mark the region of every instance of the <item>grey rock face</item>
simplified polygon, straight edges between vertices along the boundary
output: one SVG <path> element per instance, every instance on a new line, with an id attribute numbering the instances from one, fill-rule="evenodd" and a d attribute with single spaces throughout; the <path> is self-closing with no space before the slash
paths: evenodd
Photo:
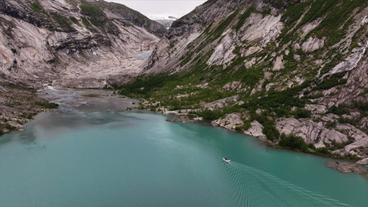
<path id="1" fill-rule="evenodd" d="M 311 37 L 307 39 L 302 45 L 302 47 L 301 45 L 303 51 L 307 53 L 313 52 L 317 50 L 322 48 L 324 45 L 325 44 L 323 39 L 313 38 Z"/>
<path id="2" fill-rule="evenodd" d="M 353 163 L 346 162 L 334 161 L 329 161 L 327 164 L 327 166 L 331 168 L 336 169 L 343 173 L 355 173 L 365 175 L 367 175 L 368 171 L 364 166 L 357 165 Z"/>
<path id="3" fill-rule="evenodd" d="M 173 23 L 167 35 L 168 38 L 170 39 L 188 34 L 197 32 L 202 30 L 205 26 L 226 16 L 231 12 L 235 10 L 243 3 L 250 0 L 211 0 L 213 1 L 208 1 L 201 5 L 197 7 L 194 11 L 175 21 Z"/>
<path id="4" fill-rule="evenodd" d="M 279 131 L 284 134 L 288 135 L 292 134 L 303 138 L 305 142 L 309 144 L 313 144 L 317 148 L 321 148 L 330 146 L 336 143 L 342 144 L 349 142 L 348 136 L 336 130 L 330 129 L 325 128 L 322 123 L 316 123 L 309 120 L 299 120 L 292 118 L 284 118 L 286 119 L 281 119 L 277 121 L 276 126 Z"/>
<path id="5" fill-rule="evenodd" d="M 238 113 L 233 113 L 235 114 L 229 114 L 227 115 L 223 118 L 213 121 L 212 122 L 211 124 L 214 126 L 217 126 L 225 128 L 233 131 L 237 130 L 238 127 L 242 127 L 244 124 L 243 120 L 242 119 L 242 115 Z"/>
<path id="6" fill-rule="evenodd" d="M 16 83 L 5 80 L 0 75 L 0 135 L 7 133 L 13 130 L 21 129 L 25 123 L 27 123 L 31 117 L 42 111 L 46 110 L 50 106 L 47 101 L 39 97 L 35 96 L 35 90 L 19 82 Z"/>
<path id="7" fill-rule="evenodd" d="M 122 5 L 102 1 L 58 0 L 0 0 L 0 87 L 1 91 L 0 98 L 0 133 L 13 129 L 17 129 L 36 113 L 44 110 L 47 102 L 34 95 L 36 89 L 47 85 L 51 85 L 76 88 L 102 88 L 121 84 L 132 79 L 141 72 L 156 43 L 166 30 L 162 25 L 149 19 L 141 14 Z"/>
<path id="8" fill-rule="evenodd" d="M 157 36 L 161 37 L 165 35 L 167 31 L 167 29 L 161 24 L 148 18 L 142 14 L 123 5 L 118 3 L 101 1 L 96 1 L 94 4 L 103 9 L 107 16 L 111 18 L 117 19 L 121 21 L 127 22 L 128 24 L 132 24 L 136 26 L 141 27 L 145 29 L 149 32 L 156 35 Z"/>
<path id="9" fill-rule="evenodd" d="M 259 138 L 261 140 L 266 142 L 267 140 L 266 136 L 263 132 L 264 127 L 257 121 L 253 121 L 251 124 L 251 127 L 243 132 L 245 134 Z"/>
<path id="10" fill-rule="evenodd" d="M 0 12 L 0 44 L 2 60 L 0 62 L 1 72 L 10 77 L 24 80 L 30 83 L 36 80 L 43 85 L 52 83 L 60 85 L 81 88 L 97 88 L 106 87 L 110 79 L 116 79 L 115 77 L 130 75 L 132 77 L 143 69 L 144 65 L 153 49 L 153 45 L 160 39 L 155 34 L 162 35 L 164 29 L 162 25 L 150 20 L 141 14 L 124 6 L 100 1 L 53 1 L 45 0 L 36 2 L 12 0 L 13 1 L 1 1 L 6 6 L 1 8 Z M 98 13 L 98 17 L 94 16 L 85 7 Z"/>
<path id="11" fill-rule="evenodd" d="M 228 97 L 223 99 L 217 100 L 213 102 L 204 104 L 203 107 L 204 108 L 212 111 L 217 109 L 221 109 L 229 105 L 237 103 L 239 100 L 239 96 L 231 96 L 233 97 Z"/>

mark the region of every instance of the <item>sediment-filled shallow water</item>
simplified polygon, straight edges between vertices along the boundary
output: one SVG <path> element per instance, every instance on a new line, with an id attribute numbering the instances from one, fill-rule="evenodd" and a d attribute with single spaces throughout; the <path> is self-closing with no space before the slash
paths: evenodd
<path id="1" fill-rule="evenodd" d="M 256 139 L 232 133 L 224 130 L 196 124 L 183 124 L 167 122 L 163 116 L 145 113 L 111 112 L 54 112 L 41 114 L 22 132 L 16 132 L 0 137 L 0 206 L 9 207 L 126 207 L 186 207 L 190 206 L 209 207 L 231 207 L 244 206 L 267 207 L 279 207 L 295 206 L 299 207 L 340 206 L 349 206 L 364 207 L 368 206 L 368 180 L 358 175 L 345 175 L 325 167 L 325 159 L 313 156 L 268 148 L 258 143 Z M 224 155 L 232 159 L 232 164 L 226 164 L 221 160 Z"/>

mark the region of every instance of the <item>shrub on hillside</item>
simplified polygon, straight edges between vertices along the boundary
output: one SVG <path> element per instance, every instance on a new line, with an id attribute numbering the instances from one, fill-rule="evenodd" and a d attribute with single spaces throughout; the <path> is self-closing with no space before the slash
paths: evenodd
<path id="1" fill-rule="evenodd" d="M 38 1 L 34 1 L 31 5 L 31 8 L 33 12 L 35 12 L 40 13 L 44 11 L 43 7 L 42 6 Z"/>
<path id="2" fill-rule="evenodd" d="M 295 118 L 310 118 L 311 116 L 312 115 L 310 111 L 303 109 L 297 109 L 294 113 Z"/>
<path id="3" fill-rule="evenodd" d="M 308 146 L 301 137 L 296 136 L 292 135 L 287 135 L 283 134 L 280 136 L 280 140 L 279 145 L 290 149 L 303 151 L 304 152 L 308 151 Z"/>
<path id="4" fill-rule="evenodd" d="M 80 5 L 81 13 L 84 15 L 88 16 L 91 22 L 96 26 L 104 26 L 106 18 L 104 12 L 98 7 L 94 5 L 84 2 Z"/>
<path id="5" fill-rule="evenodd" d="M 221 118 L 224 114 L 222 111 L 214 110 L 202 110 L 204 111 L 197 112 L 197 115 L 201 117 L 203 117 L 204 120 L 211 121 Z"/>

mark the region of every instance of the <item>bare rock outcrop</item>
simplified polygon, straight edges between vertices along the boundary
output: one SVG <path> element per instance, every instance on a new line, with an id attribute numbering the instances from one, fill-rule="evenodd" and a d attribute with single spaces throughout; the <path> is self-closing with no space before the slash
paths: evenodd
<path id="1" fill-rule="evenodd" d="M 279 56 L 277 57 L 276 58 L 274 62 L 273 69 L 275 71 L 277 71 L 282 70 L 285 66 L 284 67 L 283 56 Z"/>
<path id="2" fill-rule="evenodd" d="M 324 39 L 320 39 L 313 37 L 309 37 L 301 46 L 303 51 L 307 53 L 313 52 L 322 48 L 323 46 L 324 48 L 325 41 Z"/>
<path id="3" fill-rule="evenodd" d="M 251 121 L 251 127 L 248 129 L 242 132 L 245 134 L 250 135 L 256 137 L 261 140 L 266 142 L 267 140 L 267 138 L 263 132 L 264 127 L 257 121 L 253 121 L 252 123 Z"/>
<path id="4" fill-rule="evenodd" d="M 238 113 L 232 113 L 234 114 L 229 114 L 224 117 L 217 120 L 212 121 L 211 124 L 214 126 L 222 127 L 223 128 L 234 131 L 243 126 L 244 125 L 244 121 L 242 119 L 242 115 Z"/>
<path id="5" fill-rule="evenodd" d="M 202 106 L 204 109 L 213 111 L 214 110 L 221 109 L 227 106 L 232 104 L 236 104 L 239 100 L 239 96 L 232 96 L 222 99 L 218 100 L 208 103 L 203 104 L 203 106 Z"/>
<path id="6" fill-rule="evenodd" d="M 228 83 L 223 86 L 223 89 L 227 91 L 231 91 L 240 90 L 243 86 L 243 84 L 239 81 L 235 81 Z"/>
<path id="7" fill-rule="evenodd" d="M 75 0 L 72 5 L 69 1 L 55 1 L 45 0 L 34 3 L 30 1 L 11 0 L 3 3 L 7 9 L 1 8 L 0 13 L 0 64 L 1 72 L 11 78 L 32 82 L 51 83 L 55 80 L 54 84 L 73 87 L 85 87 L 85 84 L 80 85 L 80 83 L 89 81 L 88 87 L 100 88 L 105 87 L 104 83 L 111 77 L 130 74 L 137 74 L 142 71 L 156 43 L 159 39 L 156 35 L 161 34 L 165 28 L 161 25 L 152 21 L 135 11 L 118 4 L 101 1 L 83 1 Z M 98 14 L 98 18 L 94 16 L 85 8 L 93 8 Z"/>
<path id="8" fill-rule="evenodd" d="M 364 175 L 368 175 L 368 170 L 366 167 L 353 163 L 338 161 L 329 161 L 327 164 L 328 167 L 331 168 L 336 169 L 341 172 L 344 173 L 354 173 Z"/>
<path id="9" fill-rule="evenodd" d="M 227 64 L 232 61 L 235 57 L 235 55 L 233 52 L 233 51 L 235 48 L 233 33 L 229 30 L 224 35 L 221 42 L 219 43 L 215 49 L 215 50 L 209 59 L 207 63 L 210 65 L 222 65 Z"/>
<path id="10" fill-rule="evenodd" d="M 284 24 L 281 21 L 281 15 L 277 16 L 269 15 L 264 16 L 261 14 L 252 14 L 245 24 L 243 25 L 243 29 L 244 29 L 241 33 L 242 40 L 245 41 L 253 41 L 258 40 L 260 44 L 260 46 L 266 46 L 269 42 L 274 40 L 280 35 L 283 28 L 284 28 Z"/>
<path id="11" fill-rule="evenodd" d="M 343 150 L 338 150 L 335 152 L 345 155 L 351 155 L 356 157 L 360 159 L 364 159 L 368 157 L 368 135 L 359 129 L 349 124 L 341 124 L 336 127 L 336 128 L 348 136 L 352 139 L 351 143 L 345 146 Z"/>
<path id="12" fill-rule="evenodd" d="M 278 120 L 276 126 L 279 131 L 284 134 L 289 135 L 294 135 L 302 138 L 308 144 L 313 144 L 317 148 L 335 148 L 336 146 L 340 146 L 340 148 L 332 152 L 341 156 L 347 156 L 354 157 L 360 159 L 365 159 L 368 155 L 368 135 L 362 131 L 353 126 L 349 124 L 338 124 L 335 129 L 329 129 L 325 127 L 323 123 L 316 123 L 312 121 L 303 119 L 304 120 L 299 120 L 292 118 L 287 118 Z"/>
<path id="13" fill-rule="evenodd" d="M 348 136 L 336 130 L 332 129 L 328 129 L 321 123 L 317 123 L 310 120 L 300 120 L 293 118 L 285 118 L 277 120 L 276 127 L 280 132 L 286 135 L 293 135 L 301 137 L 308 144 L 313 144 L 317 148 L 321 148 L 331 146 L 335 144 L 343 144 L 349 142 Z"/>

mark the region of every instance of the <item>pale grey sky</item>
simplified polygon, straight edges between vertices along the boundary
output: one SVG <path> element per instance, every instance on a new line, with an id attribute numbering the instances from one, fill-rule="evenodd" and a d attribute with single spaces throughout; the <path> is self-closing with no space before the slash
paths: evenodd
<path id="1" fill-rule="evenodd" d="M 205 2 L 207 0 L 106 0 L 111 1 L 123 4 L 133 9 L 138 11 L 152 19 L 166 18 L 169 16 L 180 17 L 190 12 L 197 6 Z"/>

